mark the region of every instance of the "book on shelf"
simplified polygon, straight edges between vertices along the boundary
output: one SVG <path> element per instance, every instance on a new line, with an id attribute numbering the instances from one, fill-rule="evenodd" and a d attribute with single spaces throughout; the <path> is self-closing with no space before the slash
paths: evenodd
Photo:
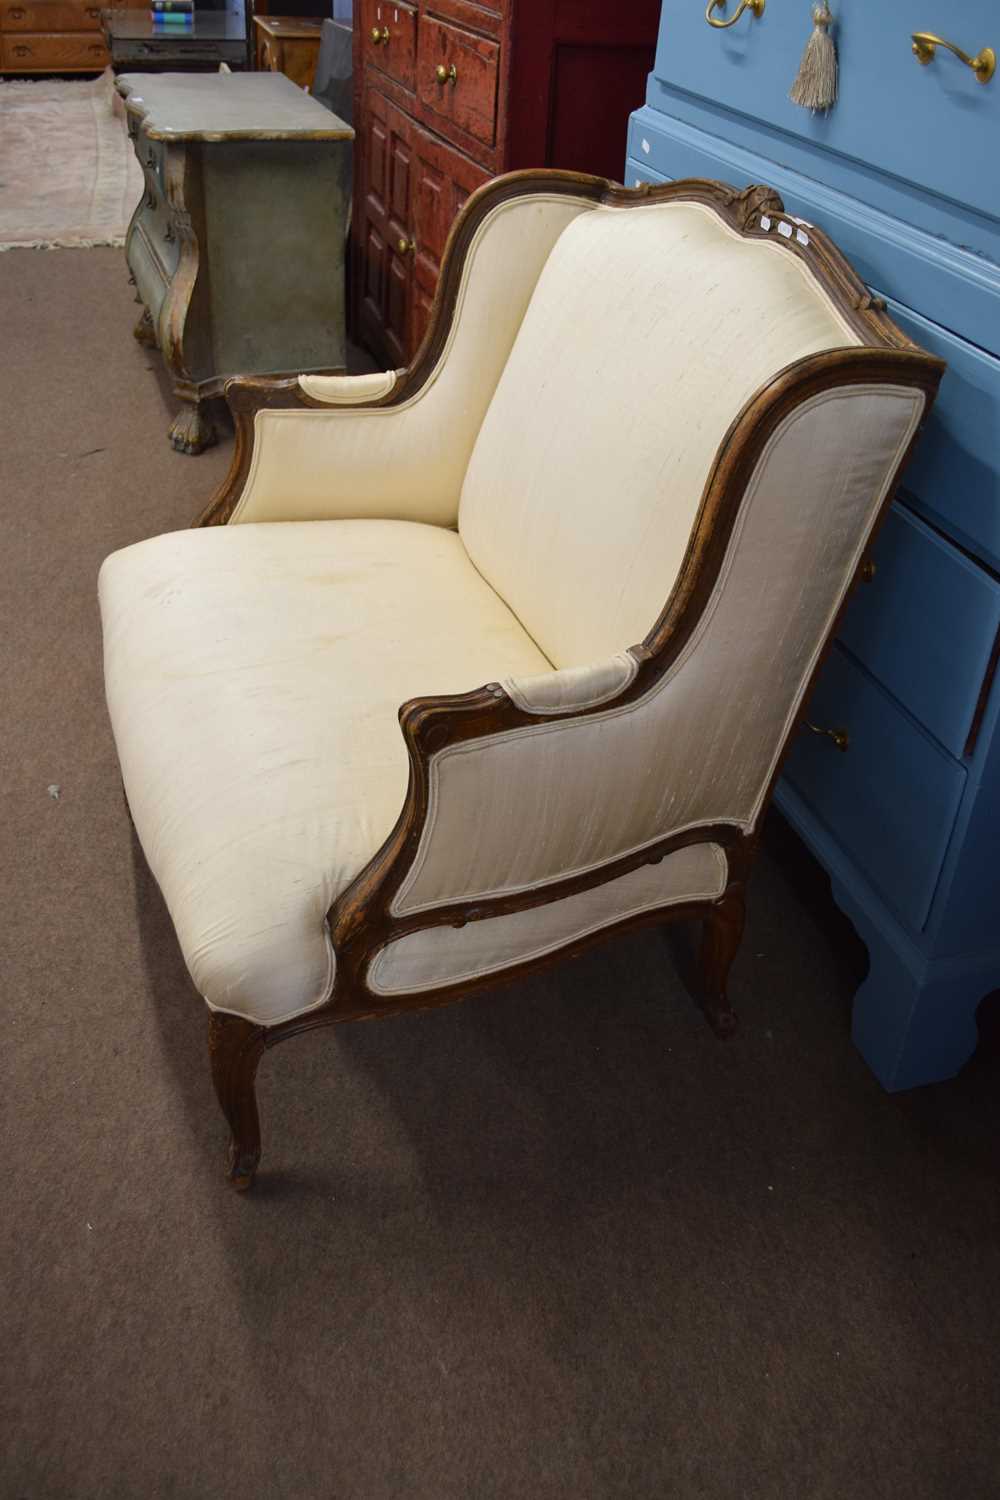
<path id="1" fill-rule="evenodd" d="M 151 0 L 151 15 L 188 15 L 194 12 L 194 0 Z"/>

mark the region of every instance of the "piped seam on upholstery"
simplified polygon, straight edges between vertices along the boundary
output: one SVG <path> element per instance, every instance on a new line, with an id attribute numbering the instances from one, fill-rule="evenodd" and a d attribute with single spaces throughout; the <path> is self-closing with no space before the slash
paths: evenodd
<path id="1" fill-rule="evenodd" d="M 327 956 L 327 978 L 323 989 L 319 997 L 305 1005 L 284 1013 L 264 1018 L 253 1014 L 248 1010 L 213 1004 L 205 995 L 201 996 L 212 1013 L 234 1015 L 253 1024 L 268 1027 L 276 1026 L 305 1015 L 327 1003 L 332 996 L 336 972 L 336 957 L 327 919 L 323 917 L 323 933 Z"/>

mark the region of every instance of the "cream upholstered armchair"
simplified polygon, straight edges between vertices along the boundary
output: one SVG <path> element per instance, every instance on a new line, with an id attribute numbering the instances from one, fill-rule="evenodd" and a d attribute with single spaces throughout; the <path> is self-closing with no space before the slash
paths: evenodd
<path id="1" fill-rule="evenodd" d="M 109 557 L 100 576 L 108 702 L 135 829 L 168 905 L 192 979 L 210 1008 L 210 1055 L 216 1092 L 231 1129 L 230 1178 L 249 1186 L 261 1154 L 254 1077 L 264 1049 L 310 1027 L 443 1003 L 634 924 L 684 918 L 702 921 L 703 1007 L 717 1032 L 732 1030 L 725 980 L 743 928 L 744 885 L 763 811 L 821 655 L 939 381 L 942 366 L 903 336 L 823 234 L 786 216 L 774 192 L 695 180 L 636 192 L 575 174 L 533 172 L 501 177 L 472 196 L 454 226 L 428 334 L 411 369 L 386 375 L 230 383 L 238 439 L 230 478 L 197 527 L 145 541 Z"/>

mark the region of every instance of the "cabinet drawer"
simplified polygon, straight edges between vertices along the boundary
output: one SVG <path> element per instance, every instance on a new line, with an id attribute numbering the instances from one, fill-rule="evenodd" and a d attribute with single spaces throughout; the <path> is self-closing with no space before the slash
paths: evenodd
<path id="1" fill-rule="evenodd" d="M 788 97 L 811 27 L 809 6 L 769 2 L 759 20 L 748 9 L 729 30 L 707 25 L 703 4 L 664 4 L 655 73 L 663 83 L 712 102 L 914 184 L 921 193 L 933 192 L 992 216 L 996 213 L 995 163 L 1000 145 L 999 79 L 984 86 L 956 56 L 940 47 L 933 62 L 921 67 L 911 49 L 911 33 L 918 29 L 935 33 L 972 55 L 988 45 L 1000 54 L 1000 15 L 994 0 L 964 0 L 957 6 L 945 0 L 928 0 L 920 5 L 833 5 L 840 64 L 838 102 L 828 114 L 816 114 L 792 104 Z M 715 16 L 726 20 L 735 14 L 737 0 L 730 0 Z M 779 143 L 765 153 L 780 161 Z"/>
<path id="2" fill-rule="evenodd" d="M 70 3 L 34 3 L 30 0 L 0 0 L 0 27 L 6 32 L 16 32 L 53 33 L 100 30 L 100 6 L 95 4 L 82 5 Z"/>
<path id="3" fill-rule="evenodd" d="M 1000 429 L 1000 360 L 893 301 L 888 302 L 889 313 L 918 344 L 948 362 L 940 389 L 910 466 L 904 475 L 904 485 L 922 511 L 978 555 L 1000 570 L 1000 449 L 995 438 Z M 994 338 L 994 329 L 983 329 L 984 338 Z"/>
<path id="4" fill-rule="evenodd" d="M 12 70 L 36 71 L 87 70 L 99 71 L 109 62 L 109 54 L 102 40 L 85 30 L 77 33 L 46 35 L 18 33 L 5 36 L 3 40 L 3 59 L 5 67 Z"/>
<path id="5" fill-rule="evenodd" d="M 446 119 L 488 146 L 495 141 L 499 59 L 499 44 L 437 20 L 421 17 L 417 66 L 417 93 L 422 104 L 432 115 Z"/>
<path id="6" fill-rule="evenodd" d="M 417 15 L 413 6 L 402 4 L 390 4 L 383 0 L 363 0 L 361 32 L 365 61 L 377 67 L 408 89 L 414 89 L 417 51 Z"/>
<path id="7" fill-rule="evenodd" d="M 920 930 L 926 921 L 964 788 L 966 772 L 917 727 L 886 693 L 837 647 L 827 660 L 806 712 L 813 725 L 848 732 L 849 748 L 842 753 L 831 739 L 800 729 L 785 766 L 785 777 L 821 819 L 867 879 L 913 930 Z"/>
<path id="8" fill-rule="evenodd" d="M 1000 624 L 1000 584 L 901 506 L 893 506 L 870 556 L 875 570 L 870 582 L 859 584 L 846 610 L 838 638 L 956 758 L 964 753 Z"/>

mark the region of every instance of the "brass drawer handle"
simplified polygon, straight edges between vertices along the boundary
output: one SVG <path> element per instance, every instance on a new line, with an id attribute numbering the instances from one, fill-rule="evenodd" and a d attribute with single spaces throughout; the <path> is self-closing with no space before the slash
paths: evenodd
<path id="1" fill-rule="evenodd" d="M 816 735 L 830 738 L 837 749 L 845 754 L 848 749 L 850 741 L 847 729 L 834 729 L 818 726 L 806 720 L 804 726 Z"/>
<path id="2" fill-rule="evenodd" d="M 411 254 L 415 252 L 416 248 L 416 244 L 414 240 L 409 240 L 404 237 L 400 237 L 397 242 L 397 250 L 400 255 Z"/>
<path id="3" fill-rule="evenodd" d="M 30 46 L 23 44 L 17 44 L 12 49 L 14 55 L 19 57 L 30 56 L 32 50 Z"/>
<path id="4" fill-rule="evenodd" d="M 932 33 L 919 32 L 912 34 L 912 51 L 920 64 L 927 65 L 934 59 L 937 47 L 943 47 L 953 53 L 960 61 L 973 70 L 979 82 L 986 85 L 994 75 L 996 65 L 996 55 L 993 49 L 989 47 L 982 48 L 975 57 L 971 57 L 952 43 Z"/>
<path id="5" fill-rule="evenodd" d="M 457 66 L 453 63 L 447 67 L 443 64 L 436 65 L 435 73 L 438 83 L 443 85 L 449 82 L 454 86 L 457 82 Z"/>
<path id="6" fill-rule="evenodd" d="M 379 28 L 375 26 L 371 32 L 371 40 L 374 46 L 389 44 L 391 34 L 388 27 Z"/>
<path id="7" fill-rule="evenodd" d="M 763 15 L 765 8 L 765 0 L 741 0 L 734 15 L 728 20 L 718 20 L 713 17 L 712 12 L 716 9 L 724 9 L 727 0 L 709 0 L 705 15 L 706 20 L 710 26 L 719 29 L 726 29 L 736 24 L 745 10 L 749 9 L 754 17 L 759 18 Z"/>

